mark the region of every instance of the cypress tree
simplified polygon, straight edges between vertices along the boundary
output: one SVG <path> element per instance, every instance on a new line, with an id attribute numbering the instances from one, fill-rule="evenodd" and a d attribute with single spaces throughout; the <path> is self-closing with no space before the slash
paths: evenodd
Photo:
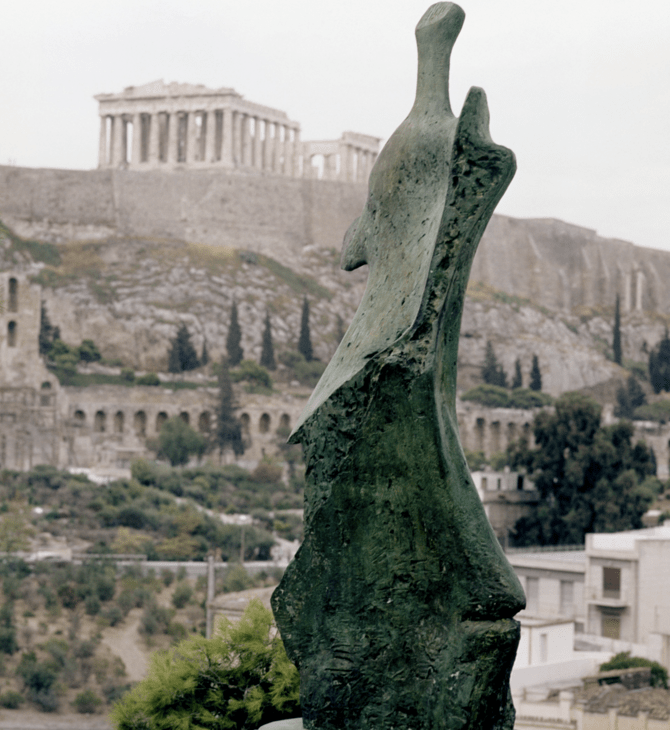
<path id="1" fill-rule="evenodd" d="M 244 356 L 244 352 L 241 343 L 241 331 L 238 319 L 237 303 L 233 301 L 231 312 L 230 324 L 226 341 L 226 345 L 228 356 L 228 360 L 229 366 L 234 367 L 238 365 L 242 360 Z"/>
<path id="2" fill-rule="evenodd" d="M 190 336 L 187 326 L 182 322 L 179 327 L 175 338 L 172 340 L 170 349 L 168 353 L 168 372 L 176 373 L 196 369 L 200 364 L 194 347 L 190 340 Z"/>
<path id="3" fill-rule="evenodd" d="M 620 333 L 620 299 L 618 295 L 616 296 L 614 326 L 613 331 L 613 356 L 614 362 L 620 365 L 622 364 L 621 331 Z"/>
<path id="4" fill-rule="evenodd" d="M 203 341 L 202 351 L 200 359 L 200 364 L 203 366 L 207 365 L 209 361 L 206 338 L 204 338 Z"/>
<path id="5" fill-rule="evenodd" d="M 649 357 L 649 374 L 651 384 L 655 393 L 663 391 L 670 391 L 670 338 L 666 327 L 665 333 L 663 338 L 656 347 L 651 350 Z"/>
<path id="6" fill-rule="evenodd" d="M 40 318 L 40 327 L 38 339 L 39 351 L 40 355 L 48 355 L 51 350 L 53 342 L 59 335 L 59 330 L 51 325 L 44 302 L 41 303 Z"/>
<path id="7" fill-rule="evenodd" d="M 260 359 L 260 365 L 271 371 L 276 370 L 276 363 L 275 361 L 269 312 L 266 312 L 265 325 L 262 342 L 262 349 Z"/>
<path id="8" fill-rule="evenodd" d="M 487 340 L 484 363 L 482 367 L 482 377 L 485 383 L 491 385 L 495 385 L 503 388 L 507 387 L 505 373 L 502 367 L 498 362 L 491 342 Z"/>
<path id="9" fill-rule="evenodd" d="M 244 453 L 241 424 L 234 415 L 234 397 L 227 359 L 223 358 L 219 369 L 218 380 L 218 400 L 216 412 L 216 428 L 214 434 L 214 439 L 220 456 L 227 447 L 231 447 L 236 457 Z"/>
<path id="10" fill-rule="evenodd" d="M 511 387 L 514 389 L 522 387 L 522 379 L 521 364 L 519 359 L 517 358 L 515 362 L 515 372 Z"/>
<path id="11" fill-rule="evenodd" d="M 537 355 L 533 354 L 532 364 L 530 378 L 530 382 L 529 386 L 531 390 L 538 391 L 542 391 L 542 378 Z"/>
<path id="12" fill-rule="evenodd" d="M 301 327 L 298 345 L 298 350 L 304 357 L 307 362 L 311 361 L 313 358 L 313 351 L 311 341 L 309 322 L 309 304 L 307 298 L 304 296 L 301 319 Z"/>

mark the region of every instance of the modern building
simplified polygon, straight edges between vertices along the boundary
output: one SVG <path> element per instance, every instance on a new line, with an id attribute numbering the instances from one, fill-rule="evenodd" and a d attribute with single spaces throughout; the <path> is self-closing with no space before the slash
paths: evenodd
<path id="1" fill-rule="evenodd" d="M 289 118 L 286 112 L 248 101 L 232 88 L 209 89 L 203 85 L 168 83 L 159 80 L 140 86 L 131 86 L 116 94 L 99 94 L 95 98 L 99 103 L 100 125 L 99 168 L 168 169 L 186 166 L 190 168 L 236 170 L 296 177 L 312 177 L 353 182 L 366 182 L 379 150 L 379 138 L 346 131 L 338 141 L 300 141 L 300 124 Z"/>

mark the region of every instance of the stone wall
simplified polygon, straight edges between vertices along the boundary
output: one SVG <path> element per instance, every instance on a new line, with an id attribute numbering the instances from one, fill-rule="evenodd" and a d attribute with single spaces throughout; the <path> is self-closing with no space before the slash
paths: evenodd
<path id="1" fill-rule="evenodd" d="M 74 171 L 0 166 L 0 218 L 21 235 L 55 242 L 98 239 L 114 236 L 135 236 L 183 240 L 253 250 L 289 263 L 298 260 L 305 245 L 340 249 L 344 232 L 363 209 L 367 193 L 366 185 L 215 170 L 181 169 L 173 172 L 121 170 Z M 670 312 L 670 290 L 662 284 L 670 278 L 670 252 L 639 247 L 624 241 L 599 237 L 595 231 L 550 219 L 517 219 L 494 215 L 484 235 L 473 265 L 471 279 L 560 312 L 586 307 L 613 308 L 615 296 L 620 294 L 623 313 L 639 311 Z"/>

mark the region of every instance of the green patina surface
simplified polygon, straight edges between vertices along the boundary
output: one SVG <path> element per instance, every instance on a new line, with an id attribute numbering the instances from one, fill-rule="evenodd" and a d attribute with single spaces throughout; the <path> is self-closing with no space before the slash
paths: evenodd
<path id="1" fill-rule="evenodd" d="M 439 3 L 430 7 L 417 27 L 419 69 L 416 101 L 409 115 L 388 142 L 372 170 L 367 208 L 347 233 L 341 262 L 346 270 L 368 263 L 370 270 L 366 292 L 354 320 L 309 401 L 291 438 L 306 447 L 305 541 L 273 597 L 273 608 L 288 654 L 300 669 L 303 721 L 306 728 L 394 730 L 512 728 L 514 717 L 508 683 L 519 635 L 513 615 L 525 605 L 523 591 L 492 533 L 469 474 L 459 439 L 455 411 L 456 360 L 462 308 L 472 258 L 489 217 L 515 172 L 514 154 L 492 142 L 488 132 L 488 111 L 483 90 L 471 88 L 459 119 L 451 111 L 448 94 L 449 57 L 465 14 L 453 3 Z"/>

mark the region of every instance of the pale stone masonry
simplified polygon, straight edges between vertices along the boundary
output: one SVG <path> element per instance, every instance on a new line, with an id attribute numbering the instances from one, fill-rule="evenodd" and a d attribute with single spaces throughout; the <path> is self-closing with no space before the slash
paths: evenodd
<path id="1" fill-rule="evenodd" d="M 246 170 L 295 177 L 317 177 L 348 182 L 365 182 L 378 154 L 380 138 L 346 131 L 339 140 L 301 142 L 299 123 L 290 119 L 286 112 L 248 101 L 232 88 L 209 89 L 203 85 L 168 83 L 159 80 L 137 87 L 131 86 L 116 94 L 101 94 L 94 97 L 99 103 L 100 125 L 99 168 L 168 169 L 181 166 Z M 312 163 L 320 155 L 323 159 L 321 167 Z"/>

